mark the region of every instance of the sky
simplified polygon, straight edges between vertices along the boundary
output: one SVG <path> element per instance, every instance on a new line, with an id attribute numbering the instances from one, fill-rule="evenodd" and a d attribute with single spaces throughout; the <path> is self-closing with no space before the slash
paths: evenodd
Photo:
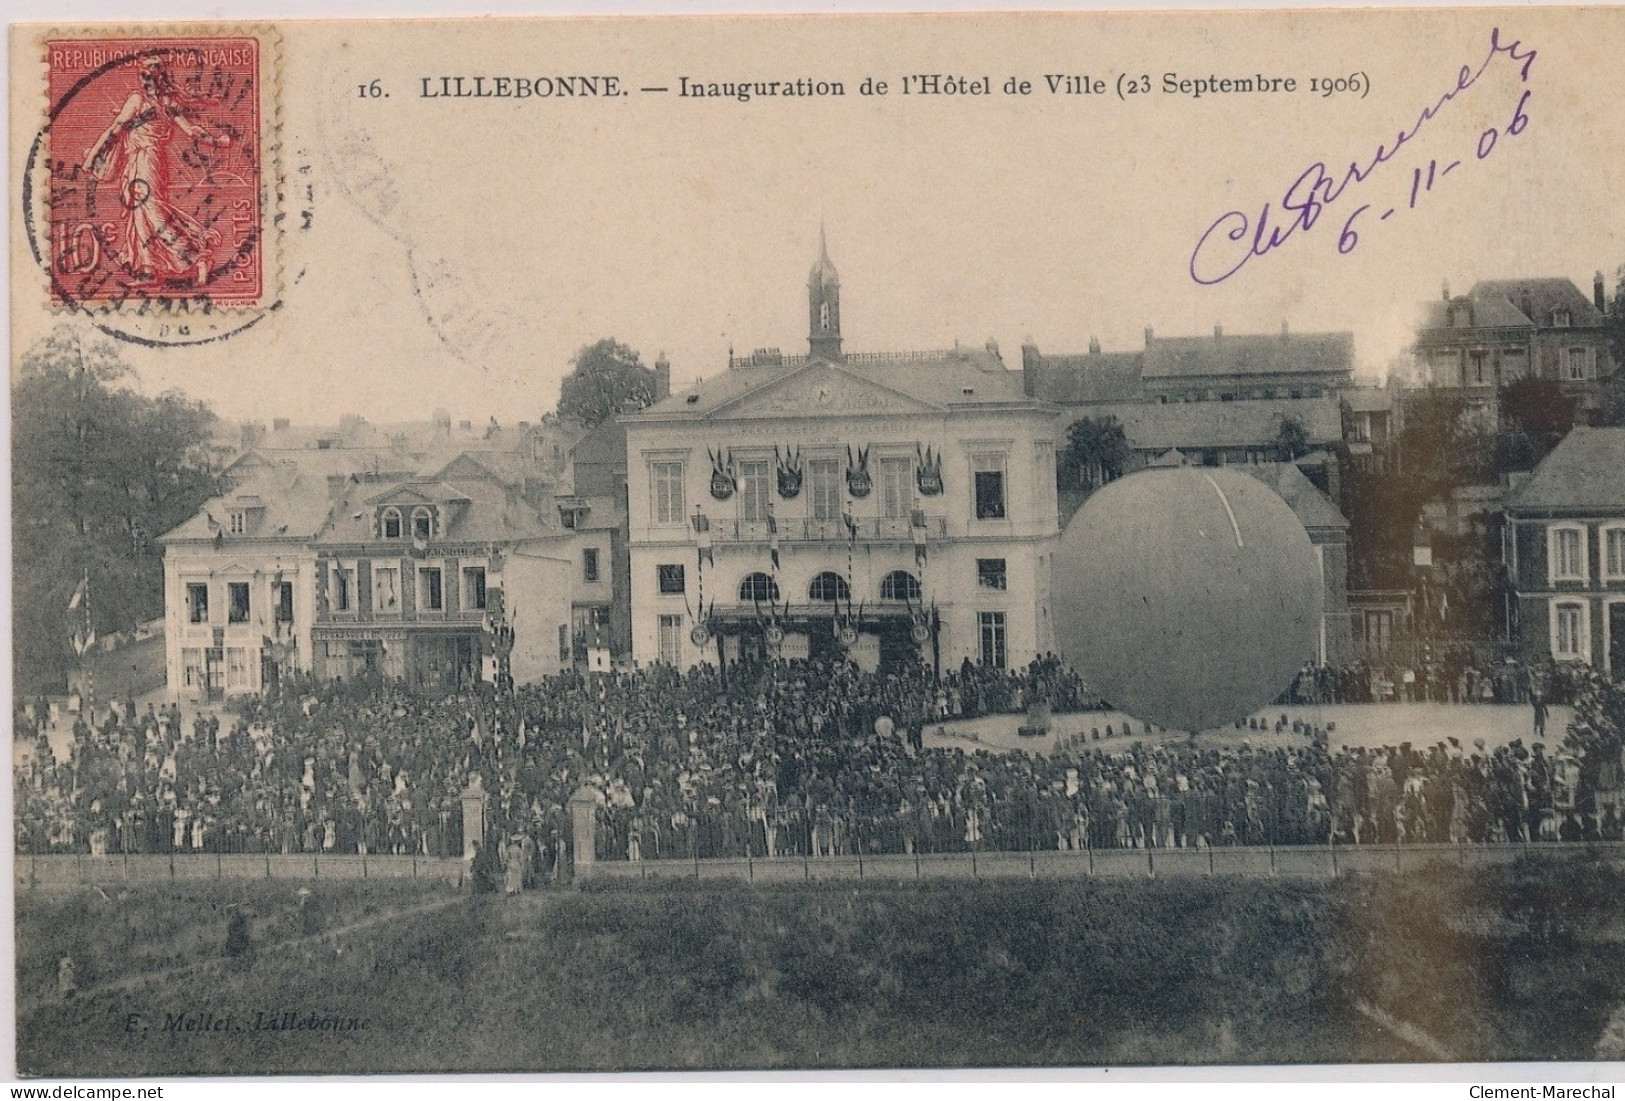
<path id="1" fill-rule="evenodd" d="M 1140 349 L 1145 335 L 1352 330 L 1358 370 L 1376 377 L 1409 345 L 1425 302 L 1485 278 L 1566 275 L 1590 295 L 1593 272 L 1625 264 L 1625 129 L 1617 124 L 1625 76 L 1612 61 L 1625 34 L 1625 11 L 1517 10 L 1052 16 L 419 23 L 392 32 L 379 24 L 288 23 L 281 28 L 278 180 L 284 188 L 277 309 L 245 333 L 201 347 L 119 346 L 147 392 L 179 387 L 227 418 L 327 423 L 354 412 L 376 421 L 422 419 L 441 407 L 459 419 L 532 419 L 552 409 L 575 351 L 608 335 L 672 364 L 674 387 L 725 369 L 729 349 L 806 351 L 806 280 L 823 223 L 841 280 L 846 349 L 879 351 L 996 342 L 1013 367 L 1027 338 L 1049 353 Z M 601 101 L 425 99 L 424 77 L 616 73 L 633 94 Z M 1277 235 L 1296 218 L 1280 208 L 1295 178 L 1318 162 L 1339 182 L 1352 162 L 1371 169 L 1314 218 L 1215 283 L 1246 251 L 1265 203 Z M 87 323 L 40 307 L 42 282 L 13 203 L 13 359 L 54 325 Z M 685 99 L 635 90 L 691 82 L 805 78 L 843 82 L 842 98 Z M 1297 80 L 1295 93 L 1194 95 L 1178 81 L 1265 75 Z M 916 72 L 988 78 L 991 95 L 900 95 L 900 79 Z M 1048 95 L 1043 76 L 1065 73 L 1107 82 L 1104 93 Z M 1359 73 L 1368 93 L 1308 94 L 1309 78 Z M 37 107 L 12 100 L 14 158 Z M 1490 49 L 1495 27 L 1535 59 Z M 1483 74 L 1441 106 L 1465 64 Z M 858 95 L 864 76 L 888 81 L 887 96 Z M 1389 161 L 1371 164 L 1405 130 L 1416 132 Z M 1002 93 L 1009 77 L 1032 84 L 1029 95 Z M 375 77 L 388 99 L 357 95 Z M 1150 94 L 1116 94 L 1143 77 Z M 1246 217 L 1240 246 L 1225 236 Z"/>

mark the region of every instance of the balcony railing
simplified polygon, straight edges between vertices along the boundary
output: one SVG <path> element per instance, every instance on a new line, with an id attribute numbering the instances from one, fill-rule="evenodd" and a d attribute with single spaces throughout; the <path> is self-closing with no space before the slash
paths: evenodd
<path id="1" fill-rule="evenodd" d="M 315 622 L 319 625 L 352 625 L 383 626 L 405 624 L 477 625 L 483 623 L 488 611 L 484 609 L 460 609 L 456 611 L 426 610 L 384 612 L 375 610 L 363 612 L 355 610 L 345 611 L 329 610 L 318 614 Z"/>
<path id="2" fill-rule="evenodd" d="M 777 521 L 779 539 L 782 543 L 803 542 L 844 542 L 853 537 L 845 522 L 837 517 L 832 519 L 809 518 Z M 871 543 L 913 543 L 916 532 L 910 519 L 906 518 L 863 518 L 854 520 L 857 541 Z M 711 520 L 711 535 L 714 542 L 724 544 L 767 544 L 771 538 L 767 521 L 727 520 Z M 944 538 L 946 534 L 946 519 L 941 517 L 929 517 L 922 530 L 927 541 Z"/>

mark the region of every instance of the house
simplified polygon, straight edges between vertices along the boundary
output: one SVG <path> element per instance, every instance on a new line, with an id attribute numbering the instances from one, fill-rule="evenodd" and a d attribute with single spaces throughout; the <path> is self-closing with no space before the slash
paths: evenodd
<path id="1" fill-rule="evenodd" d="M 1616 680 L 1625 678 L 1625 476 L 1625 428 L 1577 427 L 1537 466 L 1530 478 L 1506 502 L 1504 556 L 1513 594 L 1513 633 L 1526 656 L 1589 663 Z"/>
<path id="2" fill-rule="evenodd" d="M 1498 418 L 1497 397 L 1501 387 L 1522 378 L 1554 379 L 1576 403 L 1577 421 L 1584 422 L 1599 403 L 1600 389 L 1619 367 L 1610 357 L 1605 315 L 1606 305 L 1603 275 L 1597 272 L 1590 299 L 1569 279 L 1560 277 L 1480 281 L 1465 295 L 1452 297 L 1446 286 L 1441 299 L 1430 304 L 1414 345 L 1427 386 L 1460 392 L 1486 425 L 1494 426 Z"/>

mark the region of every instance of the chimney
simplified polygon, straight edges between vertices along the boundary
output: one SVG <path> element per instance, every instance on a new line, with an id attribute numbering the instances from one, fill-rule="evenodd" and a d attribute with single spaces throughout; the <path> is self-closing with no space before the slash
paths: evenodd
<path id="1" fill-rule="evenodd" d="M 1595 273 L 1593 284 L 1595 306 L 1599 312 L 1606 312 L 1605 282 L 1603 273 L 1599 270 Z"/>
<path id="2" fill-rule="evenodd" d="M 464 432 L 472 432 L 472 420 L 459 420 L 458 425 L 459 429 Z"/>
<path id="3" fill-rule="evenodd" d="M 1213 333 L 1216 341 L 1222 338 L 1223 332 L 1222 327 L 1219 323 L 1215 323 Z"/>
<path id="4" fill-rule="evenodd" d="M 240 424 L 241 440 L 241 449 L 247 451 L 256 446 L 264 434 L 264 427 L 262 423 L 245 421 Z"/>
<path id="5" fill-rule="evenodd" d="M 1281 333 L 1283 340 L 1289 338 L 1290 334 L 1288 321 L 1283 318 L 1281 329 Z"/>
<path id="6" fill-rule="evenodd" d="M 1038 397 L 1042 356 L 1032 337 L 1028 335 L 1021 345 L 1022 356 L 1023 394 L 1030 398 Z"/>
<path id="7" fill-rule="evenodd" d="M 1448 281 L 1447 279 L 1442 282 L 1441 290 L 1442 292 L 1442 299 L 1447 302 L 1451 299 L 1450 290 Z"/>
<path id="8" fill-rule="evenodd" d="M 1097 355 L 1101 354 L 1101 343 L 1098 336 L 1092 335 L 1089 341 L 1088 350 L 1090 355 Z"/>
<path id="9" fill-rule="evenodd" d="M 1144 336 L 1145 344 L 1148 348 L 1154 337 L 1154 332 L 1152 326 L 1146 326 L 1144 330 Z"/>
<path id="10" fill-rule="evenodd" d="M 994 337 L 990 336 L 986 342 L 985 349 L 992 358 L 1002 363 L 1002 355 L 998 343 Z"/>
<path id="11" fill-rule="evenodd" d="M 290 429 L 291 422 L 289 418 L 280 417 L 273 419 L 272 426 L 273 431 L 280 432 Z"/>
<path id="12" fill-rule="evenodd" d="M 435 408 L 433 415 L 433 421 L 436 428 L 442 435 L 449 435 L 451 428 L 451 420 L 449 411 L 444 408 Z"/>
<path id="13" fill-rule="evenodd" d="M 670 381 L 671 367 L 665 353 L 661 351 L 657 357 L 655 366 L 654 401 L 660 401 L 670 396 Z"/>

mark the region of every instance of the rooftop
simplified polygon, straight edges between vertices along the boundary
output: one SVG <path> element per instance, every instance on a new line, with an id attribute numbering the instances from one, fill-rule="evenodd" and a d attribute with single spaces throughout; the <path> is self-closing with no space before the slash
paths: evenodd
<path id="1" fill-rule="evenodd" d="M 1535 469 L 1531 477 L 1507 502 L 1510 511 L 1569 511 L 1614 514 L 1625 514 L 1625 438 L 1625 427 L 1598 427 L 1576 426 Z"/>

